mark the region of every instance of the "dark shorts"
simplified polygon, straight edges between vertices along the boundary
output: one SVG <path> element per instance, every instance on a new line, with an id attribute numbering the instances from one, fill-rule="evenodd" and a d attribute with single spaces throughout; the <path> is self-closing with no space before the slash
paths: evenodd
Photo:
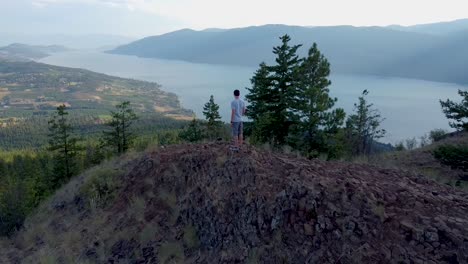
<path id="1" fill-rule="evenodd" d="M 235 138 L 236 137 L 243 134 L 243 122 L 233 122 L 232 125 L 232 134 Z"/>

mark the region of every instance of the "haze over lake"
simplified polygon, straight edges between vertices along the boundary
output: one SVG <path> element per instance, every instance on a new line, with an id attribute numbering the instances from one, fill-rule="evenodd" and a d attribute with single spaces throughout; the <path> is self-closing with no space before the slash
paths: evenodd
<path id="1" fill-rule="evenodd" d="M 163 90 L 176 93 L 179 97 L 183 107 L 194 110 L 197 116 L 201 118 L 203 105 L 208 101 L 210 95 L 214 95 L 216 101 L 220 106 L 220 112 L 226 122 L 229 117 L 229 103 L 232 98 L 232 91 L 239 88 L 244 96 L 246 92 L 245 87 L 250 87 L 250 80 L 256 68 L 191 63 L 180 61 L 141 58 L 130 56 L 116 55 L 86 51 L 77 51 L 55 54 L 41 60 L 41 62 L 61 66 L 81 68 L 116 76 L 157 82 L 162 85 Z M 438 100 L 448 98 L 460 101 L 456 90 L 468 88 L 454 84 L 433 82 L 421 80 L 355 75 L 332 75 L 331 95 L 338 98 L 337 106 L 344 108 L 347 113 L 351 113 L 354 104 L 364 89 L 370 91 L 368 98 L 380 111 L 385 120 L 382 125 L 387 131 L 387 136 L 381 141 L 393 143 L 408 138 L 421 136 L 435 128 L 449 129 L 448 122 L 442 113 Z"/>

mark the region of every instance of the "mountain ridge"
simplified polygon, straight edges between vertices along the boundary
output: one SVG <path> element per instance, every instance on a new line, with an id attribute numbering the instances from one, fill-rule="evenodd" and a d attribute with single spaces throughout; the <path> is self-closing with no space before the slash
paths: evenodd
<path id="1" fill-rule="evenodd" d="M 6 59 L 14 61 L 16 60 L 19 61 L 36 60 L 44 58 L 49 56 L 54 53 L 69 51 L 69 49 L 63 46 L 59 45 L 30 45 L 19 43 L 13 43 L 4 47 L 0 47 L 0 59 Z"/>
<path id="2" fill-rule="evenodd" d="M 379 27 L 356 27 L 350 26 L 308 27 L 279 25 L 263 25 L 219 31 L 200 31 L 188 30 L 176 31 L 157 36 L 147 37 L 107 52 L 117 54 L 133 55 L 141 57 L 180 60 L 198 63 L 219 64 L 249 66 L 257 66 L 262 60 L 272 64 L 274 58 L 271 52 L 272 47 L 279 44 L 278 36 L 289 34 L 292 39 L 291 44 L 304 44 L 299 53 L 304 56 L 313 42 L 317 42 L 319 48 L 331 63 L 332 73 L 363 74 L 411 78 L 419 78 L 432 81 L 451 82 L 468 84 L 468 77 L 463 74 L 464 66 L 468 66 L 464 59 L 468 58 L 468 54 L 462 46 L 459 53 L 455 50 L 444 50 L 446 59 L 444 64 L 436 65 L 432 61 L 436 59 L 426 55 L 440 51 L 440 46 L 447 42 L 457 43 L 457 36 L 464 35 L 459 32 L 453 35 L 443 36 L 424 33 L 411 32 Z M 443 72 L 448 66 L 455 74 L 434 74 L 435 71 Z M 450 66 L 451 59 L 460 61 L 455 68 Z M 414 61 L 408 61 L 407 58 L 413 58 Z M 403 67 L 406 71 L 398 70 Z"/>

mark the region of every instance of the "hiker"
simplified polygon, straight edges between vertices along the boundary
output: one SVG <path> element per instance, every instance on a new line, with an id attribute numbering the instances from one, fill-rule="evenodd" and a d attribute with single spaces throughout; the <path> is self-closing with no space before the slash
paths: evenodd
<path id="1" fill-rule="evenodd" d="M 234 94 L 235 99 L 231 102 L 231 110 L 232 108 L 231 117 L 231 121 L 232 133 L 234 141 L 234 145 L 233 150 L 238 150 L 239 148 L 243 143 L 243 127 L 242 116 L 244 116 L 246 110 L 244 101 L 239 98 L 240 96 L 240 91 L 235 89 Z"/>

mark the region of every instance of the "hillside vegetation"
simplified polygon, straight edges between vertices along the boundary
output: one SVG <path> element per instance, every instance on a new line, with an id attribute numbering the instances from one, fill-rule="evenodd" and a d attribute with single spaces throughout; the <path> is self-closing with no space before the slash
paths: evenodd
<path id="1" fill-rule="evenodd" d="M 192 116 L 192 112 L 182 108 L 176 95 L 161 90 L 161 86 L 155 83 L 119 78 L 84 70 L 60 67 L 34 62 L 9 62 L 0 60 L 0 137 L 5 140 L 0 141 L 0 148 L 5 149 L 33 147 L 37 148 L 45 144 L 47 139 L 47 121 L 52 113 L 61 103 L 66 105 L 73 123 L 84 136 L 95 134 L 110 117 L 110 111 L 114 110 L 115 105 L 124 101 L 131 101 L 132 107 L 141 117 L 138 127 L 141 131 L 153 130 L 155 126 L 169 126 L 178 120 L 187 120 Z"/>
<path id="2" fill-rule="evenodd" d="M 445 138 L 430 145 L 410 151 L 395 151 L 372 156 L 364 160 L 367 162 L 378 166 L 409 171 L 416 173 L 422 174 L 429 178 L 450 186 L 459 187 L 468 192 L 468 171 L 458 168 L 454 168 L 443 164 L 435 157 L 434 152 L 439 148 L 445 146 L 450 146 L 468 149 L 468 132 L 459 132 L 457 133 L 449 134 Z"/>
<path id="3" fill-rule="evenodd" d="M 247 148 L 238 153 L 230 153 L 225 144 L 183 145 L 124 157 L 95 168 L 74 179 L 39 208 L 34 216 L 29 217 L 23 230 L 12 238 L 4 241 L 0 251 L 0 262 L 5 263 L 224 263 L 466 263 L 468 259 L 465 240 L 468 235 L 468 195 L 415 174 L 365 165 L 310 160 Z"/>
<path id="4" fill-rule="evenodd" d="M 437 81 L 462 83 L 467 84 L 468 78 L 463 70 L 467 67 L 468 53 L 465 43 L 466 32 L 460 31 L 445 35 L 431 34 L 377 27 L 358 27 L 344 26 L 322 27 L 304 27 L 280 25 L 265 25 L 265 26 L 241 28 L 225 30 L 215 30 L 197 31 L 186 29 L 158 36 L 151 36 L 117 48 L 109 52 L 120 54 L 133 55 L 143 57 L 182 60 L 193 62 L 204 63 L 255 66 L 264 61 L 270 64 L 274 58 L 268 51 L 276 42 L 278 36 L 288 34 L 294 40 L 294 44 L 299 43 L 308 46 L 315 42 L 320 46 L 322 51 L 330 61 L 334 73 L 366 74 L 415 78 Z M 303 49 L 300 55 L 304 55 L 307 51 Z"/>

